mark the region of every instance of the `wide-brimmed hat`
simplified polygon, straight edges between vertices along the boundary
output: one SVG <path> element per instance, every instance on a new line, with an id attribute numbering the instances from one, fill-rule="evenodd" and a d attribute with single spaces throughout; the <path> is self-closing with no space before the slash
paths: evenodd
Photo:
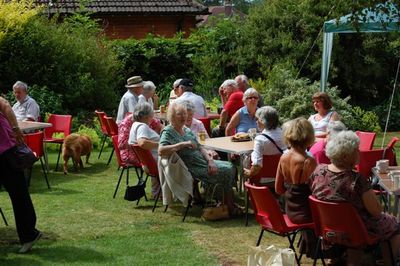
<path id="1" fill-rule="evenodd" d="M 127 85 L 124 86 L 127 88 L 133 88 L 143 86 L 144 84 L 142 79 L 141 76 L 134 76 L 127 79 Z"/>

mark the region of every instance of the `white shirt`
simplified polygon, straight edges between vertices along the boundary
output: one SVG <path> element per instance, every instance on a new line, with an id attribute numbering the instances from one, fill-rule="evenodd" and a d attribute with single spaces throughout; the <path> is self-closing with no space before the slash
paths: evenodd
<path id="1" fill-rule="evenodd" d="M 314 129 L 314 133 L 315 135 L 319 135 L 327 132 L 327 127 L 333 114 L 333 111 L 330 111 L 322 118 L 318 121 L 316 119 L 316 115 L 318 114 L 311 115 L 308 120 L 309 120 L 312 125 Z"/>
<path id="2" fill-rule="evenodd" d="M 252 164 L 254 165 L 263 166 L 263 155 L 269 155 L 280 154 L 280 152 L 274 144 L 262 134 L 256 136 L 254 143 L 254 148 L 251 154 Z M 261 133 L 266 134 L 273 139 L 278 146 L 283 150 L 287 148 L 283 141 L 282 132 L 281 128 L 275 128 L 277 129 L 270 130 L 264 129 Z"/>
<path id="3" fill-rule="evenodd" d="M 138 102 L 138 96 L 129 90 L 122 96 L 118 110 L 116 123 L 119 124 L 124 118 L 126 114 L 126 113 L 131 112 L 132 114 L 135 106 Z"/>
<path id="4" fill-rule="evenodd" d="M 147 139 L 152 141 L 159 142 L 160 138 L 160 136 L 146 124 L 141 122 L 137 122 L 135 121 L 132 126 L 130 132 L 128 143 L 131 144 L 136 144 L 138 139 L 143 138 Z M 151 150 L 153 156 L 156 161 L 158 160 L 158 148 Z"/>
<path id="5" fill-rule="evenodd" d="M 174 101 L 177 102 L 177 103 L 181 101 L 186 100 L 190 101 L 195 107 L 194 114 L 198 116 L 205 117 L 207 116 L 205 105 L 205 101 L 204 100 L 201 96 L 197 95 L 192 92 L 186 91 L 177 99 Z"/>
<path id="6" fill-rule="evenodd" d="M 37 121 L 40 115 L 40 109 L 38 105 L 34 99 L 29 96 L 26 96 L 22 103 L 18 101 L 14 104 L 12 108 L 18 121 L 23 121 L 28 119 L 32 119 L 35 121 Z"/>
<path id="7" fill-rule="evenodd" d="M 200 120 L 193 118 L 192 117 L 192 122 L 190 128 L 190 130 L 196 134 L 202 131 L 206 133 L 206 138 L 209 138 L 209 136 L 206 130 L 204 125 Z"/>
<path id="8" fill-rule="evenodd" d="M 152 108 L 153 109 L 154 109 L 154 105 L 153 100 L 152 98 L 146 99 L 146 97 L 145 96 L 141 94 L 142 95 L 139 95 L 138 99 L 138 103 L 146 102 L 150 104 Z"/>

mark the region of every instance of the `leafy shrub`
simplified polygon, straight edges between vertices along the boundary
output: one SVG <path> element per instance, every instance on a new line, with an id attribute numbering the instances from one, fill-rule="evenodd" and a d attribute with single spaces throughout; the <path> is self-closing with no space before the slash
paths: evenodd
<path id="1" fill-rule="evenodd" d="M 347 126 L 351 129 L 363 131 L 367 131 L 380 132 L 381 128 L 379 124 L 379 119 L 377 115 L 372 111 L 366 111 L 361 108 L 362 107 L 356 106 L 352 108 L 352 114 L 354 119 L 349 122 L 348 122 Z M 353 123 L 355 124 L 350 124 Z"/>
<path id="2" fill-rule="evenodd" d="M 85 126 L 86 125 L 81 125 L 79 128 L 77 133 L 79 134 L 86 135 L 91 139 L 93 146 L 94 149 L 99 149 L 101 146 L 101 140 L 98 134 L 94 128 L 90 128 Z"/>
<path id="3" fill-rule="evenodd" d="M 396 101 L 394 101 L 392 106 L 388 123 L 388 126 L 387 130 L 390 131 L 398 131 L 400 130 L 400 126 L 398 122 L 399 120 L 400 122 L 400 104 Z M 386 101 L 372 109 L 378 116 L 379 120 L 379 123 L 382 129 L 386 128 L 385 127 L 388 114 L 389 110 L 389 101 Z"/>
<path id="4" fill-rule="evenodd" d="M 76 114 L 81 110 L 93 110 L 97 108 L 108 109 L 114 109 L 117 104 L 117 100 L 115 90 L 116 72 L 119 66 L 111 50 L 107 48 L 107 44 L 101 34 L 96 22 L 82 15 L 75 15 L 61 22 L 56 18 L 50 21 L 42 12 L 40 8 L 32 8 L 28 2 L 9 2 L 1 1 L 0 6 L 0 63 L 0 90 L 4 92 L 9 91 L 16 80 L 26 81 L 31 87 L 47 88 L 57 95 L 62 94 L 62 113 Z"/>

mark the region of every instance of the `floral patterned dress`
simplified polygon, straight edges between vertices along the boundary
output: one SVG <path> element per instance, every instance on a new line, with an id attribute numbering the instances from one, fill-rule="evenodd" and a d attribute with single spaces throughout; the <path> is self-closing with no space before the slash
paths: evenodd
<path id="1" fill-rule="evenodd" d="M 370 233 L 378 236 L 382 239 L 388 239 L 395 234 L 399 232 L 399 228 L 397 220 L 395 217 L 386 213 L 383 213 L 377 217 L 372 216 L 363 205 L 362 198 L 363 193 L 371 189 L 371 185 L 369 181 L 358 173 L 350 170 L 337 173 L 329 170 L 327 165 L 321 163 L 310 177 L 310 185 L 312 193 L 317 199 L 329 201 L 348 201 L 356 208 L 367 229 Z"/>
<path id="2" fill-rule="evenodd" d="M 196 144 L 196 148 L 192 149 L 186 148 L 182 149 L 177 152 L 180 157 L 183 161 L 194 178 L 198 179 L 207 184 L 219 184 L 223 186 L 225 191 L 231 190 L 233 183 L 235 171 L 234 167 L 231 163 L 226 161 L 214 160 L 217 167 L 217 173 L 214 175 L 208 175 L 208 164 L 206 160 L 203 156 L 200 150 L 200 145 L 197 140 L 195 134 L 189 129 L 185 127 L 184 128 L 185 135 L 180 135 L 171 125 L 167 125 L 161 133 L 160 142 L 161 145 L 170 145 L 186 141 L 191 141 Z"/>

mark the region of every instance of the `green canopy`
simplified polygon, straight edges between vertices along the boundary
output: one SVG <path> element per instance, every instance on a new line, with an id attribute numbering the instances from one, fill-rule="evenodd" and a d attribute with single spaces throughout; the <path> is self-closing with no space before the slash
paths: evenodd
<path id="1" fill-rule="evenodd" d="M 357 23 L 351 20 L 352 13 L 340 18 L 339 20 L 335 19 L 324 22 L 323 33 L 324 31 L 323 40 L 323 49 L 321 75 L 321 91 L 325 91 L 328 78 L 330 61 L 332 49 L 333 37 L 333 33 L 345 33 L 368 32 L 387 32 L 400 31 L 399 16 L 398 10 L 396 5 L 389 1 L 385 2 L 386 3 L 376 5 L 374 9 L 366 8 L 361 11 L 361 15 L 358 19 Z"/>

